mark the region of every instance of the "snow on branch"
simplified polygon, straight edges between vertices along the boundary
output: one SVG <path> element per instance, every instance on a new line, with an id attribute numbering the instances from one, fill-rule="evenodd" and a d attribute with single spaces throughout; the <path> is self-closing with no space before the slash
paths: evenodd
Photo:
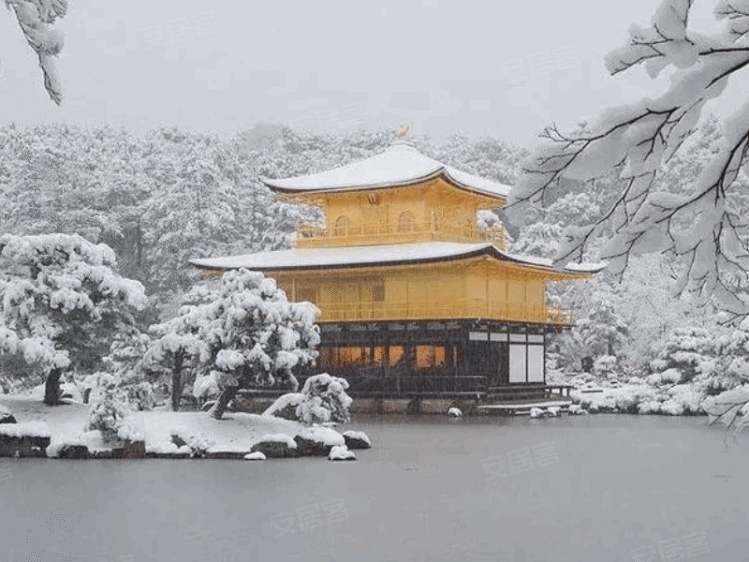
<path id="1" fill-rule="evenodd" d="M 644 62 L 650 75 L 654 78 L 664 68 L 671 63 L 683 69 L 692 65 L 697 61 L 697 44 L 687 36 L 688 16 L 693 0 L 664 0 L 653 17 L 651 27 L 645 28 L 635 25 L 630 30 L 630 39 L 629 44 L 610 53 L 605 61 L 610 74 L 616 74 Z"/>
<path id="2" fill-rule="evenodd" d="M 65 16 L 67 9 L 67 0 L 5 0 L 6 6 L 14 11 L 21 29 L 29 45 L 37 55 L 44 77 L 44 85 L 50 97 L 58 106 L 62 103 L 62 89 L 54 58 L 59 54 L 63 47 L 64 41 L 62 31 L 50 27 L 57 19 Z"/>
<path id="3" fill-rule="evenodd" d="M 714 11 L 717 20 L 723 19 L 727 19 L 726 31 L 727 37 L 731 40 L 735 42 L 745 38 L 749 32 L 749 0 L 721 0 Z"/>
<path id="4" fill-rule="evenodd" d="M 603 248 L 601 258 L 609 260 L 609 270 L 621 276 L 633 253 L 668 250 L 682 257 L 688 265 L 678 291 L 688 290 L 704 298 L 716 295 L 730 311 L 747 308 L 722 280 L 722 273 L 732 270 L 749 271 L 749 253 L 740 219 L 727 203 L 727 197 L 742 170 L 746 171 L 749 142 L 749 101 L 725 122 L 722 146 L 698 177 L 684 183 L 681 193 L 662 193 L 658 180 L 661 169 L 694 133 L 706 104 L 722 94 L 730 78 L 749 67 L 749 48 L 737 44 L 749 28 L 749 0 L 719 1 L 715 17 L 728 19 L 730 32 L 706 36 L 689 31 L 690 0 L 662 0 L 649 28 L 632 27 L 629 44 L 611 53 L 606 62 L 612 75 L 644 62 L 653 77 L 670 65 L 675 66 L 669 88 L 659 97 L 607 110 L 591 128 L 583 133 L 566 135 L 553 125 L 542 131 L 543 142 L 526 162 L 523 175 L 511 195 L 511 203 L 545 203 L 562 180 L 575 180 L 583 185 L 617 170 L 622 185 L 613 203 L 594 223 L 570 228 L 565 233 L 555 260 L 558 265 L 581 258 L 605 225 L 613 229 L 613 237 Z"/>

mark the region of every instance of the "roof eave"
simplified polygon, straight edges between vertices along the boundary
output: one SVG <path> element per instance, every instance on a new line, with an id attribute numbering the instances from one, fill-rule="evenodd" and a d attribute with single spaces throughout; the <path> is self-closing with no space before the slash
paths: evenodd
<path id="1" fill-rule="evenodd" d="M 588 278 L 604 269 L 605 265 L 593 271 L 563 268 L 559 269 L 552 266 L 530 262 L 504 253 L 490 243 L 483 246 L 469 251 L 446 256 L 435 256 L 422 258 L 352 263 L 307 265 L 298 266 L 292 265 L 284 266 L 253 267 L 248 269 L 264 272 L 271 271 L 306 271 L 318 269 L 344 269 L 406 265 L 424 264 L 455 261 L 488 255 L 500 261 L 514 263 L 526 267 L 554 274 L 567 278 Z M 241 268 L 242 266 L 235 267 L 227 266 L 214 266 L 198 263 L 205 260 L 189 260 L 190 264 L 199 269 L 218 271 L 227 271 Z"/>
<path id="2" fill-rule="evenodd" d="M 345 186 L 330 188 L 293 188 L 275 184 L 270 179 L 262 178 L 260 179 L 268 188 L 277 193 L 285 195 L 313 195 L 344 192 L 364 191 L 411 186 L 438 178 L 443 179 L 447 183 L 459 189 L 494 199 L 506 200 L 509 194 L 501 194 L 484 190 L 461 182 L 456 179 L 443 167 L 434 172 L 423 176 L 398 182 Z"/>

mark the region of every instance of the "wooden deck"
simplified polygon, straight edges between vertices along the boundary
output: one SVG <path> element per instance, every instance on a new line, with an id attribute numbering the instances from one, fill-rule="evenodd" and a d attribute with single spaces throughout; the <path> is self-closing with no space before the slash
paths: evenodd
<path id="1" fill-rule="evenodd" d="M 571 399 L 561 399 L 553 397 L 547 397 L 542 399 L 532 400 L 496 402 L 478 405 L 477 410 L 479 415 L 529 415 L 532 408 L 541 408 L 558 407 L 564 409 L 568 408 L 573 403 Z"/>

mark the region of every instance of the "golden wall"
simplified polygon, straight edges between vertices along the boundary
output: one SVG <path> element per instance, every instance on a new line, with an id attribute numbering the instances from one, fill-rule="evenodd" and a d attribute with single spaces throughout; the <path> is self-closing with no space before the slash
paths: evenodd
<path id="1" fill-rule="evenodd" d="M 328 271 L 269 272 L 268 276 L 275 277 L 291 301 L 312 301 L 321 311 L 320 322 L 376 320 L 431 320 L 479 318 L 504 321 L 562 324 L 572 323 L 572 318 L 559 311 L 549 311 L 545 305 L 545 288 L 543 274 L 492 260 L 474 258 L 448 263 L 421 265 L 408 265 L 384 268 L 339 269 Z"/>
<path id="2" fill-rule="evenodd" d="M 296 247 L 344 246 L 418 242 L 431 240 L 476 241 L 485 239 L 485 234 L 479 231 L 476 219 L 478 210 L 503 206 L 505 202 L 503 198 L 483 196 L 458 189 L 439 178 L 409 187 L 387 188 L 354 192 L 311 196 L 309 203 L 322 207 L 326 214 L 326 226 L 322 231 L 312 228 L 300 227 Z"/>

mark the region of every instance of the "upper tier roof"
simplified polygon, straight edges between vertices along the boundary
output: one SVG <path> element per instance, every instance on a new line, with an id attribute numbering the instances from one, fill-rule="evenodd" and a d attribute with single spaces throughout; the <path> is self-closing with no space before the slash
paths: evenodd
<path id="1" fill-rule="evenodd" d="M 279 250 L 243 255 L 189 260 L 191 264 L 202 269 L 225 270 L 243 268 L 251 270 L 268 271 L 389 265 L 445 261 L 487 255 L 499 260 L 555 271 L 551 260 L 507 254 L 499 250 L 491 243 L 426 242 L 409 244 L 360 247 L 347 247 Z M 594 273 L 599 271 L 606 265 L 602 264 L 569 264 L 562 272 L 579 274 Z"/>
<path id="2" fill-rule="evenodd" d="M 292 193 L 345 191 L 409 185 L 441 176 L 446 180 L 460 188 L 480 194 L 495 197 L 507 197 L 511 187 L 476 176 L 453 168 L 422 154 L 406 141 L 396 140 L 390 147 L 380 154 L 330 170 L 314 174 L 284 179 L 261 179 L 267 186 L 277 191 Z"/>

